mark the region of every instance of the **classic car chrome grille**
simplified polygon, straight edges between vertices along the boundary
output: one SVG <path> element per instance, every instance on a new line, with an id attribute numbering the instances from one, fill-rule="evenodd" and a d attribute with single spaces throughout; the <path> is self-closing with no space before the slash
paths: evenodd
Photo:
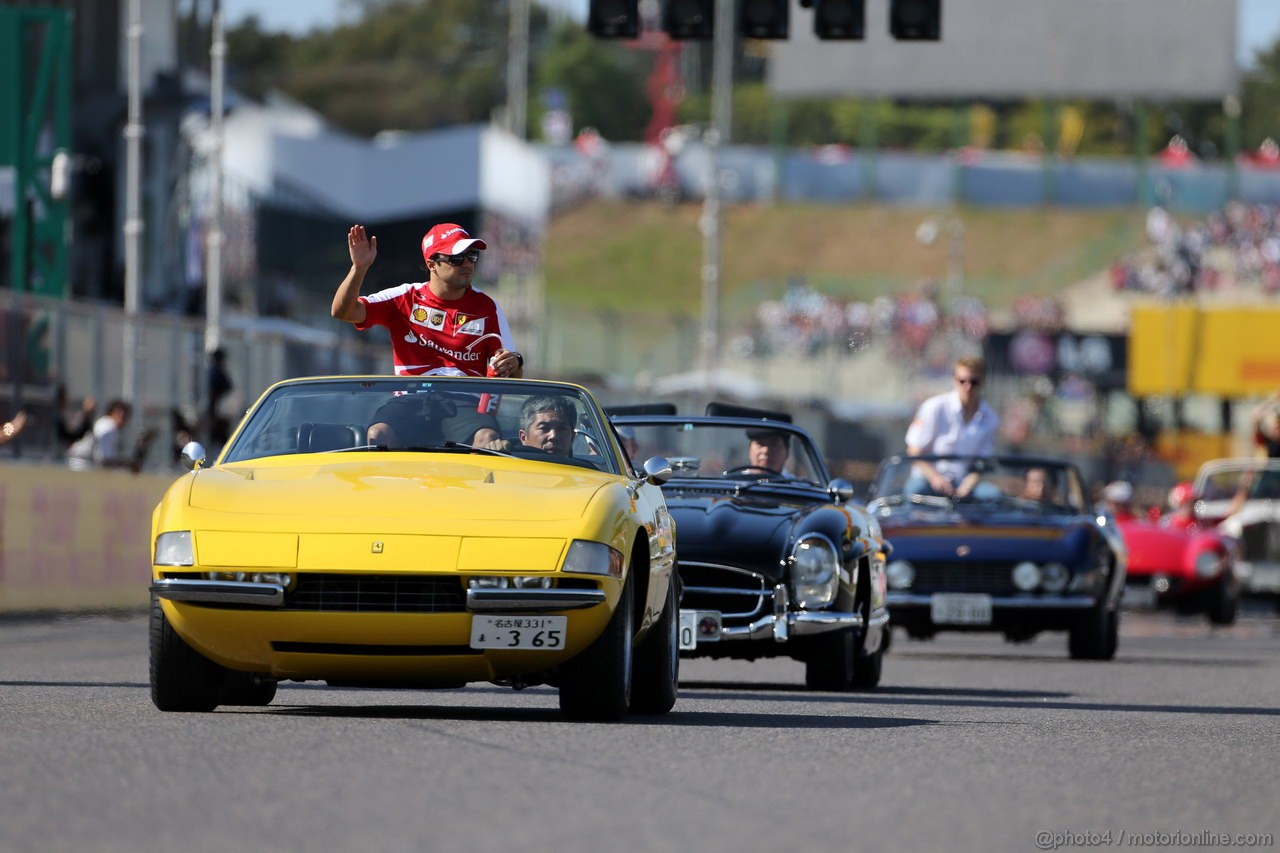
<path id="1" fill-rule="evenodd" d="M 354 612 L 452 613 L 465 611 L 465 593 L 459 577 L 334 575 L 326 574 L 302 574 L 294 588 L 285 594 L 284 609 L 299 611 Z"/>
<path id="2" fill-rule="evenodd" d="M 720 611 L 725 625 L 749 622 L 769 611 L 772 606 L 772 585 L 760 574 L 737 568 L 714 564 L 680 562 L 679 569 L 683 587 L 682 608 Z"/>
<path id="3" fill-rule="evenodd" d="M 1272 521 L 1263 521 L 1243 526 L 1241 538 L 1242 559 L 1251 562 L 1272 562 L 1280 559 L 1280 525 Z"/>
<path id="4" fill-rule="evenodd" d="M 980 564 L 956 562 L 915 563 L 916 575 L 912 590 L 919 592 L 968 592 L 997 593 L 1014 592 L 1015 588 L 1012 582 L 1013 563 L 986 563 Z"/>

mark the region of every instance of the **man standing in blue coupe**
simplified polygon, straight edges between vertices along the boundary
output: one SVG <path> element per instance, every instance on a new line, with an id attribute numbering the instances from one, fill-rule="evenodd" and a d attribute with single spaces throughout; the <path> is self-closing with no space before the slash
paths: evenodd
<path id="1" fill-rule="evenodd" d="M 926 399 L 919 408 L 906 433 L 907 456 L 934 455 L 987 456 L 994 453 L 999 417 L 991 406 L 982 400 L 980 388 L 985 378 L 985 361 L 980 357 L 961 357 L 952 366 L 955 389 Z M 915 463 L 913 474 L 903 490 L 908 493 L 960 498 L 966 497 L 978 482 L 978 475 L 959 463 L 921 461 Z"/>

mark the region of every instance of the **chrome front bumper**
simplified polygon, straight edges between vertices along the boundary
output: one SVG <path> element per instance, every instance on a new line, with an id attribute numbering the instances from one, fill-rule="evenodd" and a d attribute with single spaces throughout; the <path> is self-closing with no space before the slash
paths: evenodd
<path id="1" fill-rule="evenodd" d="M 210 603 L 244 605 L 268 608 L 281 607 L 284 601 L 284 588 L 281 584 L 185 579 L 159 579 L 151 582 L 150 591 L 158 597 L 177 602 Z"/>
<path id="2" fill-rule="evenodd" d="M 595 606 L 606 601 L 605 591 L 597 589 L 467 589 L 466 609 L 475 612 L 519 612 L 524 613 L 547 612 L 581 609 Z"/>
<path id="3" fill-rule="evenodd" d="M 773 612 L 743 626 L 720 626 L 718 634 L 709 636 L 699 631 L 697 638 L 698 643 L 711 642 L 754 641 L 771 639 L 779 643 L 785 643 L 793 636 L 806 636 L 865 626 L 862 614 L 851 612 L 825 611 L 790 611 L 789 593 L 784 585 L 776 585 L 772 591 Z M 871 620 L 874 626 L 882 626 L 888 622 L 889 617 L 886 613 Z M 698 618 L 711 615 L 718 619 L 719 613 L 698 610 Z"/>
<path id="4" fill-rule="evenodd" d="M 1280 563 L 1238 561 L 1235 566 L 1236 573 L 1244 590 L 1253 593 L 1280 593 Z"/>
<path id="5" fill-rule="evenodd" d="M 1097 605 L 1097 600 L 1091 596 L 1044 596 L 1030 597 L 991 596 L 992 611 L 1074 610 L 1086 610 Z M 894 607 L 904 608 L 908 607 L 931 608 L 931 596 L 911 593 L 889 592 L 887 596 L 887 605 L 891 612 Z"/>
<path id="6" fill-rule="evenodd" d="M 605 592 L 598 589 L 468 589 L 466 600 L 467 610 L 473 612 L 505 612 L 538 613 L 588 608 L 606 602 Z M 284 587 L 278 584 L 187 579 L 161 579 L 152 581 L 150 589 L 157 597 L 177 602 L 225 604 L 279 609 L 284 603 Z"/>

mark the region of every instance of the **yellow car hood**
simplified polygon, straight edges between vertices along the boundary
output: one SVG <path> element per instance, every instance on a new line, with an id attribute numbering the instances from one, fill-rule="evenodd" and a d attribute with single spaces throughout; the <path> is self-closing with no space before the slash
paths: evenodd
<path id="1" fill-rule="evenodd" d="M 427 460 L 372 464 L 368 462 L 285 464 L 278 458 L 197 472 L 191 485 L 190 504 L 193 508 L 230 513 L 301 516 L 320 519 L 324 517 L 402 519 L 444 523 L 451 519 L 534 522 L 562 521 L 581 518 L 594 493 L 615 476 L 566 466 L 486 457 L 485 462 Z"/>

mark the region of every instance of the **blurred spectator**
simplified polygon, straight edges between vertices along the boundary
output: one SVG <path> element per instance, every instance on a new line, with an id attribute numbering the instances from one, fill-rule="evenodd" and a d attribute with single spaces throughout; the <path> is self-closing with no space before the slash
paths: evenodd
<path id="1" fill-rule="evenodd" d="M 184 415 L 181 409 L 176 406 L 170 409 L 171 428 L 172 432 L 171 461 L 177 465 L 181 465 L 183 448 L 190 442 L 196 440 L 196 425 Z"/>
<path id="2" fill-rule="evenodd" d="M 66 385 L 62 383 L 56 385 L 54 403 L 56 436 L 59 452 L 65 453 L 72 445 L 84 437 L 92 428 L 96 403 L 92 396 L 86 396 L 75 411 L 69 414 Z"/>
<path id="3" fill-rule="evenodd" d="M 1255 445 L 1265 450 L 1267 458 L 1280 458 L 1280 390 L 1270 395 L 1254 409 L 1250 416 Z"/>
<path id="4" fill-rule="evenodd" d="M 1280 207 L 1273 204 L 1246 204 L 1234 201 L 1200 221 L 1181 225 L 1161 207 L 1154 207 L 1148 212 L 1147 237 L 1151 249 L 1138 255 L 1128 255 L 1114 263 L 1110 271 L 1111 282 L 1116 289 L 1146 292 L 1166 297 L 1223 290 L 1254 291 L 1265 296 L 1280 292 Z"/>
<path id="5" fill-rule="evenodd" d="M 19 411 L 9 420 L 0 425 L 0 445 L 6 444 L 16 439 L 22 431 L 27 421 L 27 414 L 23 411 Z"/>
<path id="6" fill-rule="evenodd" d="M 1190 530 L 1196 527 L 1197 520 L 1194 511 L 1194 493 L 1192 483 L 1183 481 L 1178 483 L 1171 488 L 1168 497 L 1168 503 L 1169 511 L 1159 520 L 1162 526 L 1178 530 Z"/>
<path id="7" fill-rule="evenodd" d="M 122 399 L 115 399 L 108 404 L 106 413 L 95 421 L 92 430 L 72 445 L 68 451 L 68 466 L 75 470 L 87 470 L 93 467 L 112 468 L 123 468 L 136 472 L 140 470 L 151 442 L 155 435 L 154 430 L 144 428 L 135 442 L 131 455 L 125 456 L 123 444 L 123 429 L 131 417 L 132 405 Z"/>
<path id="8" fill-rule="evenodd" d="M 1134 520 L 1135 516 L 1132 504 L 1134 492 L 1133 487 L 1128 481 L 1118 480 L 1110 483 L 1105 486 L 1102 493 L 1102 504 L 1104 511 L 1108 512 L 1117 522 Z"/>
<path id="9" fill-rule="evenodd" d="M 231 427 L 230 419 L 223 414 L 222 401 L 234 388 L 225 364 L 225 351 L 219 347 L 210 352 L 207 373 L 207 399 L 206 422 L 208 427 L 211 449 L 222 447 L 229 438 Z"/>

